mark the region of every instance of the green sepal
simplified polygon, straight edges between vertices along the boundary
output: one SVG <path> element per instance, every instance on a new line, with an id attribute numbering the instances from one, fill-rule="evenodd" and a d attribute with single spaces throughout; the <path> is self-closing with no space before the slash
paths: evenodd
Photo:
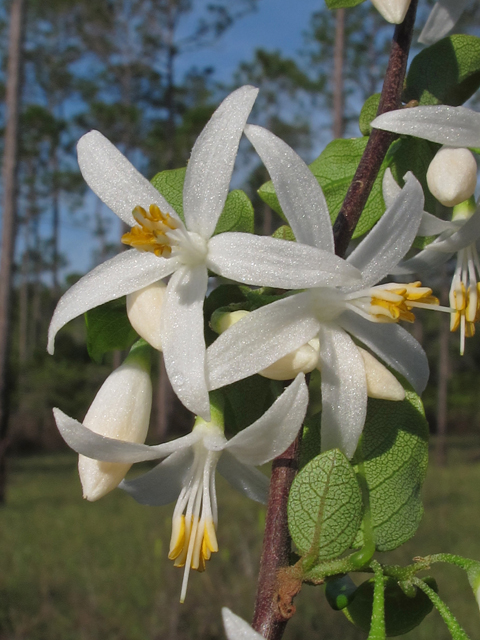
<path id="1" fill-rule="evenodd" d="M 421 590 L 417 589 L 414 597 L 408 597 L 392 577 L 384 578 L 384 595 L 385 631 L 387 637 L 402 635 L 418 626 L 433 608 L 431 601 Z M 375 579 L 371 578 L 359 586 L 352 601 L 347 608 L 350 620 L 363 631 L 370 632 L 372 620 L 372 614 L 374 597 Z M 436 582 L 431 578 L 425 578 L 432 586 L 432 590 L 436 590 Z"/>
<path id="2" fill-rule="evenodd" d="M 430 105 L 443 104 L 455 106 L 461 105 L 473 95 L 480 86 L 480 38 L 468 35 L 456 34 L 443 39 L 421 51 L 412 61 L 406 78 L 403 96 L 403 102 L 418 101 L 420 105 Z"/>
<path id="3" fill-rule="evenodd" d="M 348 574 L 346 575 L 334 576 L 327 578 L 326 582 L 325 593 L 327 601 L 333 610 L 342 610 L 349 605 L 353 598 L 357 587 Z"/>
<path id="4" fill-rule="evenodd" d="M 288 524 L 293 541 L 302 555 L 311 558 L 312 563 L 337 557 L 349 548 L 352 543 L 360 524 L 362 509 L 362 502 L 360 490 L 353 469 L 344 454 L 337 449 L 323 453 L 312 460 L 300 471 L 293 481 L 288 502 Z"/>
<path id="5" fill-rule="evenodd" d="M 90 357 L 97 363 L 101 363 L 104 354 L 110 351 L 117 350 L 128 350 L 139 337 L 131 325 L 128 318 L 126 310 L 126 297 L 121 297 L 89 310 L 84 314 L 87 333 L 87 349 Z"/>
<path id="6" fill-rule="evenodd" d="M 352 463 L 362 475 L 361 480 L 367 484 L 370 510 L 370 521 L 373 539 L 377 550 L 384 551 L 395 549 L 413 536 L 418 528 L 423 512 L 420 490 L 426 475 L 428 456 L 428 427 L 420 398 L 412 391 L 406 390 L 406 398 L 402 403 L 369 398 L 364 431 Z M 363 530 L 360 530 L 354 542 L 354 547 L 364 546 Z"/>
<path id="7" fill-rule="evenodd" d="M 378 110 L 381 94 L 377 93 L 369 97 L 365 102 L 361 110 L 359 118 L 359 128 L 363 136 L 368 136 L 372 133 L 372 128 L 370 124 L 372 120 L 376 117 Z"/>
<path id="8" fill-rule="evenodd" d="M 250 233 L 254 233 L 254 211 L 250 200 L 246 194 L 240 190 L 234 190 L 228 194 L 224 208 L 217 223 L 215 230 L 214 235 L 228 231 L 232 231 Z M 185 178 L 186 168 L 181 168 L 172 170 L 163 171 L 155 175 L 151 181 L 152 185 L 160 192 L 175 210 L 184 223 L 185 222 L 183 208 L 183 187 Z"/>
<path id="9" fill-rule="evenodd" d="M 333 224 L 343 203 L 345 196 L 353 178 L 368 141 L 368 137 L 346 139 L 337 139 L 328 144 L 320 156 L 309 165 L 312 172 L 322 188 L 327 202 L 331 220 Z M 379 219 L 385 211 L 385 206 L 382 194 L 382 182 L 384 173 L 390 161 L 387 157 L 382 164 L 352 238 L 359 237 L 366 233 Z M 285 220 L 285 217 L 274 189 L 273 183 L 269 181 L 260 187 L 258 193 L 261 198 Z"/>

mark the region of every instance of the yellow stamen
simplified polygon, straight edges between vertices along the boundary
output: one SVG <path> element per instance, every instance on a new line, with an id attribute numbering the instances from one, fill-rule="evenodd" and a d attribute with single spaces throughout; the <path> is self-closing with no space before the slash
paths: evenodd
<path id="1" fill-rule="evenodd" d="M 124 234 L 121 239 L 122 243 L 126 244 L 140 251 L 147 251 L 152 252 L 158 257 L 162 256 L 169 257 L 171 253 L 171 242 L 169 238 L 166 234 L 171 231 L 179 227 L 178 222 L 168 214 L 164 214 L 156 204 L 150 204 L 148 213 L 142 206 L 136 206 L 132 213 L 139 226 L 132 227 L 131 231 Z"/>
<path id="2" fill-rule="evenodd" d="M 415 316 L 410 310 L 415 307 L 430 305 L 439 305 L 439 299 L 433 296 L 430 288 L 421 286 L 421 281 L 407 284 L 397 284 L 381 285 L 374 288 L 375 293 L 371 298 L 371 308 L 370 313 L 380 322 L 396 322 L 400 320 L 410 322 L 414 322 Z"/>
<path id="3" fill-rule="evenodd" d="M 172 533 L 169 553 L 168 558 L 172 560 L 176 559 L 180 554 L 184 547 L 185 541 L 185 516 L 182 514 L 179 518 L 175 518 L 172 525 Z"/>
<path id="4" fill-rule="evenodd" d="M 215 530 L 215 525 L 211 519 L 206 521 L 202 530 L 198 528 L 199 523 L 198 518 L 192 516 L 190 520 L 190 527 L 183 514 L 172 526 L 172 536 L 168 558 L 174 561 L 174 567 L 184 567 L 185 565 L 189 547 L 192 542 L 191 538 L 195 535 L 194 548 L 190 564 L 191 568 L 200 572 L 205 571 L 205 562 L 210 559 L 211 554 L 218 551 L 218 545 Z"/>
<path id="5" fill-rule="evenodd" d="M 465 324 L 465 337 L 472 337 L 475 333 L 475 323 L 480 321 L 480 283 L 468 286 L 468 290 L 463 282 L 460 282 L 455 289 L 451 290 L 450 302 L 455 311 L 451 314 L 450 332 L 456 332 L 464 321 Z"/>

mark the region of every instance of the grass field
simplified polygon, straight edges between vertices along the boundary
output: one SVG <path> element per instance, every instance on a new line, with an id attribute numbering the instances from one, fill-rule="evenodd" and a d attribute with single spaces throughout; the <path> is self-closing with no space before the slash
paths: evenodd
<path id="1" fill-rule="evenodd" d="M 220 609 L 224 604 L 246 618 L 251 616 L 264 520 L 264 508 L 246 500 L 219 480 L 219 553 L 211 559 L 206 573 L 192 575 L 185 605 L 178 604 L 182 571 L 174 568 L 167 558 L 172 507 L 156 508 L 142 507 L 121 491 L 116 491 L 95 504 L 82 501 L 74 455 L 60 454 L 11 460 L 8 503 L 0 512 L 0 640 L 214 640 L 224 638 L 220 622 Z M 392 561 L 407 562 L 415 555 L 446 551 L 480 559 L 480 439 L 452 442 L 447 469 L 431 468 L 425 486 L 425 517 L 416 537 L 389 557 Z M 354 629 L 341 613 L 334 612 L 326 605 L 322 587 L 315 588 L 306 586 L 297 599 L 297 614 L 287 626 L 285 640 L 308 638 L 353 640 L 365 638 L 365 634 Z M 465 576 L 459 569 L 447 566 L 433 569 L 441 593 L 473 640 L 480 638 L 480 615 Z M 450 637 L 438 614 L 434 611 L 421 626 L 404 637 L 409 640 L 442 640 Z"/>

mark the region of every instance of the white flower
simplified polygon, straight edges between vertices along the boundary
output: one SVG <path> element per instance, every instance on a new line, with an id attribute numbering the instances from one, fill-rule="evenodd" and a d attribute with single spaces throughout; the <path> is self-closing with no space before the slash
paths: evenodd
<path id="1" fill-rule="evenodd" d="M 419 37 L 418 41 L 423 44 L 430 45 L 441 39 L 453 28 L 460 17 L 467 3 L 467 0 L 438 0 L 435 4 Z"/>
<path id="2" fill-rule="evenodd" d="M 222 614 L 226 635 L 228 640 L 264 640 L 260 634 L 253 630 L 251 626 L 241 618 L 225 607 L 222 610 Z"/>
<path id="3" fill-rule="evenodd" d="M 207 350 L 207 365 L 210 389 L 214 389 L 254 374 L 316 337 L 320 343 L 320 367 L 322 375 L 322 449 L 339 447 L 349 458 L 354 454 L 364 423 L 367 401 L 367 385 L 364 361 L 351 334 L 408 379 L 420 393 L 425 386 L 428 376 L 428 366 L 425 354 L 416 340 L 396 323 L 399 319 L 413 320 L 412 307 L 435 304 L 430 289 L 420 288 L 419 283 L 374 285 L 387 275 L 409 249 L 418 228 L 423 206 L 423 189 L 412 174 L 407 174 L 405 187 L 374 228 L 350 255 L 346 262 L 359 270 L 362 279 L 353 286 L 339 276 L 332 285 L 311 288 L 258 309 L 223 333 Z M 289 221 L 297 241 L 311 244 L 334 254 L 334 243 L 329 214 L 323 192 L 307 166 L 288 145 L 261 127 L 249 126 L 244 130 L 268 169 L 282 208 Z"/>
<path id="4" fill-rule="evenodd" d="M 259 371 L 259 375 L 275 380 L 290 380 L 296 377 L 300 372 L 307 373 L 312 372 L 315 368 L 322 369 L 319 363 L 320 353 L 320 344 L 317 336 L 307 343 L 287 354 L 269 366 Z M 400 401 L 405 398 L 405 390 L 394 375 L 390 371 L 368 352 L 364 349 L 357 347 L 364 361 L 368 396 L 373 398 Z M 248 311 L 240 310 L 228 313 L 219 313 L 212 316 L 211 325 L 218 333 L 222 333 L 241 319 L 249 315 Z"/>
<path id="5" fill-rule="evenodd" d="M 371 0 L 372 3 L 386 21 L 395 24 L 399 24 L 403 22 L 410 5 L 411 0 Z"/>
<path id="6" fill-rule="evenodd" d="M 154 446 L 134 444 L 100 436 L 58 410 L 54 409 L 55 420 L 61 434 L 69 446 L 81 454 L 104 462 L 130 464 L 135 462 L 167 458 L 145 475 L 120 485 L 142 504 L 163 505 L 177 499 L 174 513 L 169 557 L 175 561 L 175 566 L 185 567 L 181 596 L 182 603 L 185 597 L 190 569 L 203 570 L 211 554 L 218 550 L 216 535 L 217 519 L 217 506 L 215 488 L 215 468 L 235 487 L 254 500 L 266 502 L 269 479 L 254 468 L 271 460 L 287 449 L 298 433 L 305 415 L 308 402 L 308 393 L 303 374 L 300 374 L 260 419 L 227 441 L 224 434 L 222 418 L 217 411 L 212 411 L 213 421 L 208 423 L 199 417 L 191 434 L 174 441 Z"/>
<path id="7" fill-rule="evenodd" d="M 470 200 L 455 207 L 452 221 L 441 220 L 424 211 L 418 234 L 424 236 L 439 236 L 411 259 L 401 263 L 395 268 L 394 273 L 400 275 L 415 273 L 432 272 L 457 254 L 457 261 L 449 296 L 451 308 L 455 311 L 451 316 L 451 331 L 460 330 L 460 352 L 462 356 L 465 349 L 465 338 L 473 336 L 475 332 L 475 323 L 480 320 L 480 264 L 477 245 L 480 238 L 480 206 L 475 207 Z M 393 200 L 400 189 L 388 169 L 384 175 L 383 192 L 386 205 Z"/>
<path id="8" fill-rule="evenodd" d="M 463 147 L 472 148 L 480 146 L 480 114 L 462 106 L 456 107 L 443 105 L 435 106 L 419 106 L 411 108 L 405 108 L 388 112 L 377 117 L 371 122 L 372 127 L 389 131 L 395 133 L 414 136 L 451 147 Z"/>
<path id="9" fill-rule="evenodd" d="M 83 424 L 92 431 L 102 436 L 135 443 L 144 443 L 147 434 L 150 418 L 152 399 L 152 390 L 149 355 L 144 350 L 150 347 L 134 346 L 123 364 L 110 374 L 98 392 L 85 417 Z M 98 500 L 116 487 L 122 481 L 132 464 L 126 463 L 102 462 L 80 455 L 78 465 L 84 498 L 90 501 Z"/>
<path id="10" fill-rule="evenodd" d="M 113 299 L 136 292 L 171 274 L 163 300 L 158 334 L 168 375 L 176 394 L 193 413 L 209 419 L 209 407 L 205 368 L 205 344 L 203 328 L 203 302 L 207 288 L 208 270 L 231 279 L 250 284 L 296 289 L 331 282 L 338 276 L 345 278 L 353 270 L 337 258 L 312 247 L 245 233 L 225 233 L 212 237 L 226 198 L 240 138 L 258 90 L 245 85 L 227 97 L 215 112 L 195 143 L 187 168 L 183 193 L 185 225 L 165 199 L 103 135 L 94 131 L 83 136 L 78 144 L 78 162 L 84 178 L 95 193 L 125 222 L 134 228 L 123 239 L 135 248 L 124 252 L 94 269 L 71 288 L 59 301 L 50 325 L 48 349 L 52 354 L 56 332 L 69 321 L 90 309 Z"/>

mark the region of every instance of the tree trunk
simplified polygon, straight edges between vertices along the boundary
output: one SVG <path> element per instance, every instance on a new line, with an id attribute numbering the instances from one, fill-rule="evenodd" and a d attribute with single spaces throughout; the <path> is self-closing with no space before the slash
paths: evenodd
<path id="1" fill-rule="evenodd" d="M 333 138 L 339 138 L 343 137 L 344 131 L 344 98 L 343 75 L 344 44 L 345 22 L 345 9 L 341 8 L 336 11 L 336 24 L 334 54 L 334 67 L 332 80 L 333 86 Z"/>
<path id="2" fill-rule="evenodd" d="M 0 503 L 5 502 L 6 474 L 6 458 L 8 415 L 8 371 L 12 268 L 14 253 L 18 157 L 18 123 L 20 94 L 22 57 L 24 0 L 13 0 L 11 7 L 6 94 L 6 116 L 3 179 L 4 192 L 3 203 L 2 240 L 0 267 Z"/>

